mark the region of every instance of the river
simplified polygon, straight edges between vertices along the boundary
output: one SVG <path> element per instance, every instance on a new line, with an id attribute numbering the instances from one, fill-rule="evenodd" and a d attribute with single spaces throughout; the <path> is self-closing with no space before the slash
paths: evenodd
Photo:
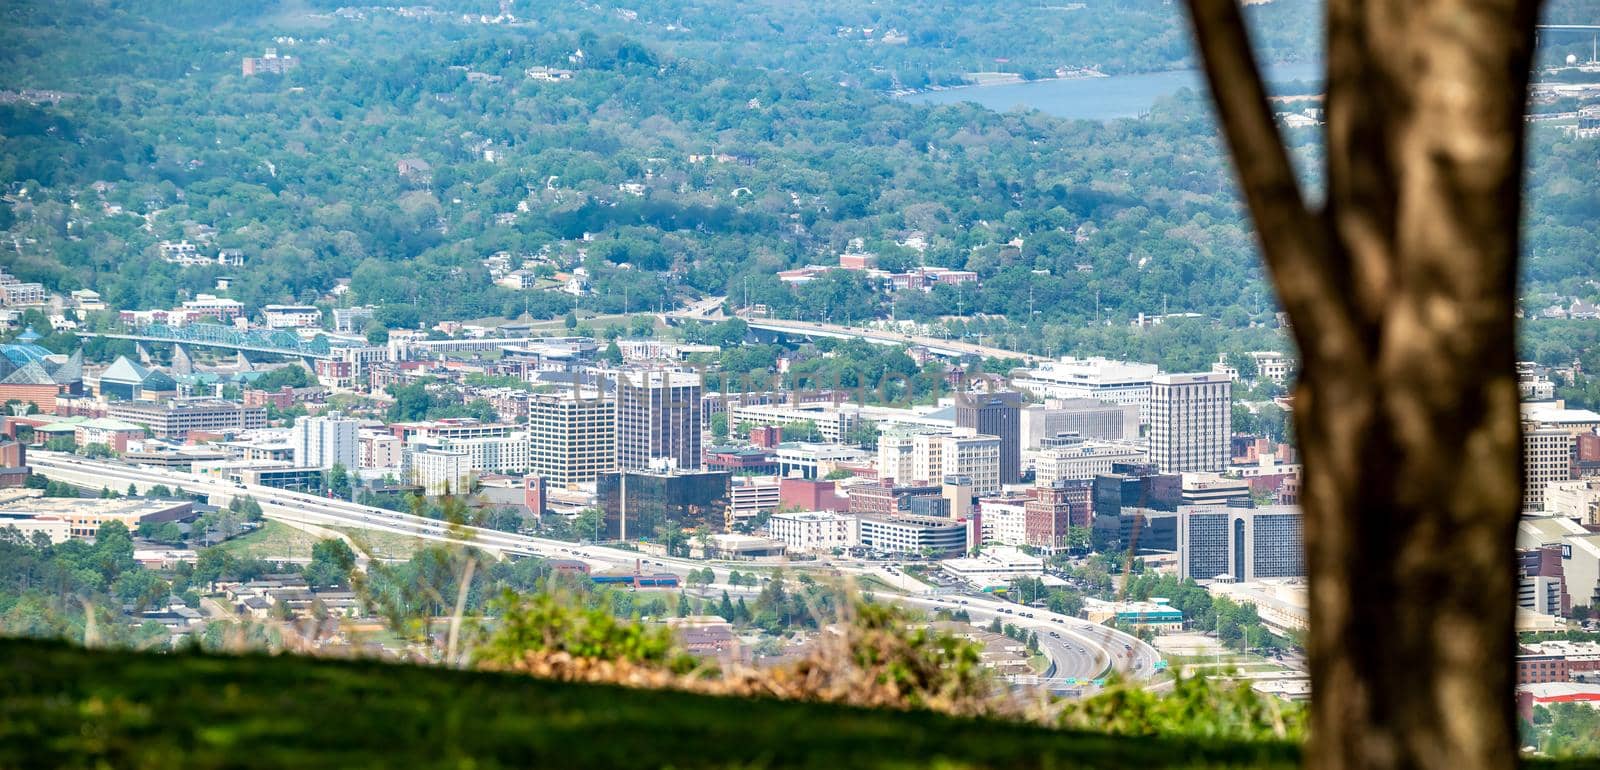
<path id="1" fill-rule="evenodd" d="M 1037 109 L 1045 113 L 1067 118 L 1099 120 L 1138 116 L 1147 112 L 1157 100 L 1175 93 L 1183 88 L 1200 89 L 1202 75 L 1198 70 L 1178 70 L 1158 73 L 1121 75 L 1099 78 L 1048 80 L 989 86 L 979 86 L 913 93 L 900 97 L 911 101 L 933 104 L 972 102 L 997 111 L 1017 109 Z M 1322 64 L 1306 62 L 1270 67 L 1268 73 L 1269 82 L 1320 81 Z"/>

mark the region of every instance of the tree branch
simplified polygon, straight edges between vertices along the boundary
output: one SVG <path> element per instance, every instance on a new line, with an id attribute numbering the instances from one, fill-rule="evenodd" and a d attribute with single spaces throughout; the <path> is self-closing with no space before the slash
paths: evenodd
<path id="1" fill-rule="evenodd" d="M 1349 329 L 1349 316 L 1340 287 L 1347 282 L 1330 260 L 1324 220 L 1307 209 L 1286 150 L 1279 135 L 1237 0 L 1186 0 L 1212 97 L 1236 168 L 1238 178 L 1282 302 L 1290 314 L 1302 343 Z"/>

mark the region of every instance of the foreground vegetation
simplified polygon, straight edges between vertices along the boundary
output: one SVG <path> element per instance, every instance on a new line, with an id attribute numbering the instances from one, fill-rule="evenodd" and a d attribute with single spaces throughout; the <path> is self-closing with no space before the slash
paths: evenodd
<path id="1" fill-rule="evenodd" d="M 1297 751 L 1288 744 L 1214 742 L 1174 739 L 1123 739 L 1088 733 L 1066 733 L 1012 723 L 957 719 L 924 712 L 873 711 L 832 705 L 708 697 L 675 692 L 539 681 L 516 675 L 449 671 L 369 662 L 260 657 L 156 656 L 79 649 L 56 643 L 0 641 L 0 692 L 0 766 L 19 767 L 395 767 L 725 767 L 1012 768 L 1050 766 L 1099 767 L 1296 767 Z"/>

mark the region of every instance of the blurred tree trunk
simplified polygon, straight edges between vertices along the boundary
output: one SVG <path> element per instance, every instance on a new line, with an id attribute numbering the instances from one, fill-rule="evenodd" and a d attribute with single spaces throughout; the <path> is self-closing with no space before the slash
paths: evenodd
<path id="1" fill-rule="evenodd" d="M 1538 7 L 1536 0 L 1328 0 L 1325 203 L 1308 208 L 1279 137 L 1235 0 L 1187 0 L 1216 106 L 1265 255 L 1303 357 L 1293 414 L 1306 472 L 1302 494 L 1311 596 L 1312 768 L 1513 768 L 1519 743 L 1514 708 L 1515 527 L 1521 504 L 1521 440 L 1514 361 L 1516 296 L 1525 101 Z"/>

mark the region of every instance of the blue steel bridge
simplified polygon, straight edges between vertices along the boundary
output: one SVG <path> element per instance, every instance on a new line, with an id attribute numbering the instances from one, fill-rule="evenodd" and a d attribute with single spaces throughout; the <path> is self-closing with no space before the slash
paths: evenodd
<path id="1" fill-rule="evenodd" d="M 243 351 L 311 359 L 333 359 L 331 346 L 326 336 L 320 334 L 308 341 L 301 339 L 295 332 L 283 330 L 243 330 L 219 324 L 196 323 L 179 326 L 154 324 L 135 327 L 125 333 L 95 332 L 80 332 L 78 336 L 131 340 L 139 342 L 162 343 Z"/>

